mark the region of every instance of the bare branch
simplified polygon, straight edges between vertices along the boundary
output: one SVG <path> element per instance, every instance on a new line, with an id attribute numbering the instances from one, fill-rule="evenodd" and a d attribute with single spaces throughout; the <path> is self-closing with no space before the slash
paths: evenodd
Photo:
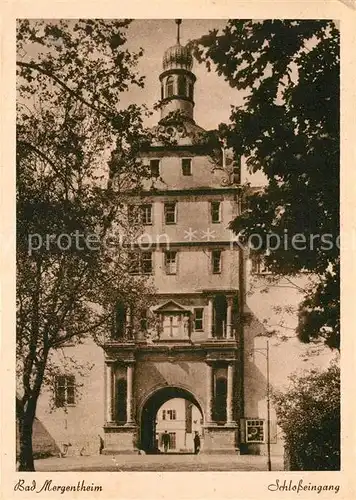
<path id="1" fill-rule="evenodd" d="M 71 95 L 97 113 L 109 120 L 111 119 L 111 116 L 90 103 L 79 94 L 72 89 L 56 76 L 52 73 L 40 66 L 32 62 L 28 63 L 17 61 L 17 63 L 19 66 L 28 68 L 39 72 L 49 77 Z"/>

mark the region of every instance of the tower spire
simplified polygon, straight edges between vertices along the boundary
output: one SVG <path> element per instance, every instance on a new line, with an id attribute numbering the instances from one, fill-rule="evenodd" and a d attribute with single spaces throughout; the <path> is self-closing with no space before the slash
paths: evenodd
<path id="1" fill-rule="evenodd" d="M 180 44 L 180 27 L 183 19 L 174 19 L 177 26 L 177 34 L 176 43 L 164 52 L 163 61 L 163 71 L 160 76 L 161 88 L 161 119 L 163 119 L 172 112 L 179 111 L 185 115 L 186 119 L 194 122 L 193 116 L 194 100 L 194 85 L 196 78 L 192 71 L 193 63 L 193 58 L 190 49 Z"/>
<path id="2" fill-rule="evenodd" d="M 182 19 L 176 19 L 175 21 L 177 25 L 177 43 L 179 46 L 180 42 L 180 26 L 182 22 Z"/>

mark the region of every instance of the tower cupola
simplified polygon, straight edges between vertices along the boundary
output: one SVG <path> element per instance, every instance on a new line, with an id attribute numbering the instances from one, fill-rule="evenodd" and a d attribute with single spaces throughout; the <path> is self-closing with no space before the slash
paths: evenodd
<path id="1" fill-rule="evenodd" d="M 192 69 L 193 63 L 193 59 L 191 54 L 188 48 L 179 44 L 176 44 L 166 50 L 164 54 L 163 61 L 163 70 L 182 69 L 189 71 Z"/>
<path id="2" fill-rule="evenodd" d="M 193 58 L 191 52 L 186 46 L 182 46 L 180 42 L 180 31 L 181 19 L 176 19 L 177 29 L 177 37 L 176 44 L 168 48 L 165 52 L 163 58 L 163 71 L 160 76 L 161 88 L 161 119 L 164 119 L 170 112 L 178 111 L 188 119 L 194 122 L 193 116 L 194 100 L 194 85 L 196 78 L 192 72 L 193 62 Z"/>

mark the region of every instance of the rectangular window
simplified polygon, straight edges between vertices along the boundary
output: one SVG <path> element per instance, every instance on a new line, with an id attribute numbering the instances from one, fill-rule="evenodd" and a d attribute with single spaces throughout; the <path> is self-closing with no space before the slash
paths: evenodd
<path id="1" fill-rule="evenodd" d="M 203 317 L 204 309 L 202 308 L 195 308 L 194 311 L 194 327 L 195 331 L 202 331 L 203 329 Z"/>
<path id="2" fill-rule="evenodd" d="M 220 274 L 221 272 L 221 258 L 222 254 L 221 250 L 213 250 L 212 253 L 212 270 L 213 274 Z"/>
<path id="3" fill-rule="evenodd" d="M 152 225 L 152 204 L 146 204 L 144 205 L 128 205 L 128 219 L 131 224 L 137 224 Z"/>
<path id="4" fill-rule="evenodd" d="M 175 202 L 169 202 L 164 204 L 165 224 L 176 224 L 177 220 L 177 216 L 176 214 L 177 210 L 177 206 Z"/>
<path id="5" fill-rule="evenodd" d="M 151 274 L 152 272 L 153 267 L 152 264 L 152 252 L 142 252 L 141 255 L 141 274 Z"/>
<path id="6" fill-rule="evenodd" d="M 152 159 L 151 158 L 150 163 L 151 176 L 156 178 L 160 176 L 160 160 L 158 159 Z"/>
<path id="7" fill-rule="evenodd" d="M 166 274 L 176 274 L 177 272 L 177 252 L 175 251 L 169 251 L 165 252 L 165 266 Z"/>
<path id="8" fill-rule="evenodd" d="M 130 252 L 129 257 L 129 273 L 132 274 L 140 274 L 140 256 L 139 252 Z"/>
<path id="9" fill-rule="evenodd" d="M 211 217 L 212 223 L 220 223 L 221 221 L 221 204 L 218 200 L 217 202 L 211 202 Z"/>
<path id="10" fill-rule="evenodd" d="M 142 219 L 142 223 L 145 225 L 151 225 L 152 223 L 152 204 L 146 204 L 141 206 Z"/>
<path id="11" fill-rule="evenodd" d="M 130 252 L 130 265 L 129 274 L 152 274 L 153 270 L 152 257 L 152 252 L 144 251 L 146 252 Z"/>
<path id="12" fill-rule="evenodd" d="M 183 158 L 182 161 L 182 172 L 183 176 L 188 176 L 192 175 L 192 171 L 191 166 L 192 160 L 189 158 Z"/>
<path id="13" fill-rule="evenodd" d="M 139 224 L 140 222 L 140 214 L 139 207 L 136 205 L 129 205 L 128 208 L 128 219 L 130 224 Z"/>
<path id="14" fill-rule="evenodd" d="M 75 405 L 75 377 L 72 375 L 63 375 L 59 376 L 56 376 L 55 381 L 55 403 L 56 407 L 63 407 L 67 405 Z"/>
<path id="15" fill-rule="evenodd" d="M 264 430 L 264 420 L 260 419 L 247 419 L 246 422 L 246 442 L 253 443 L 251 442 L 262 443 L 265 441 Z"/>
<path id="16" fill-rule="evenodd" d="M 176 420 L 176 410 L 170 409 L 171 410 L 167 410 L 167 415 L 169 418 L 169 420 Z"/>

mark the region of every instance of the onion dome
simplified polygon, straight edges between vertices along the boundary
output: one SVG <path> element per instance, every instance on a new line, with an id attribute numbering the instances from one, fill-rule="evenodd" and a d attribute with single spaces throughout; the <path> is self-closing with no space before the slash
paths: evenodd
<path id="1" fill-rule="evenodd" d="M 177 44 L 167 49 L 164 54 L 163 59 L 163 70 L 178 69 L 185 69 L 189 71 L 192 69 L 193 63 L 193 58 L 191 53 L 188 48 L 177 43 Z"/>

